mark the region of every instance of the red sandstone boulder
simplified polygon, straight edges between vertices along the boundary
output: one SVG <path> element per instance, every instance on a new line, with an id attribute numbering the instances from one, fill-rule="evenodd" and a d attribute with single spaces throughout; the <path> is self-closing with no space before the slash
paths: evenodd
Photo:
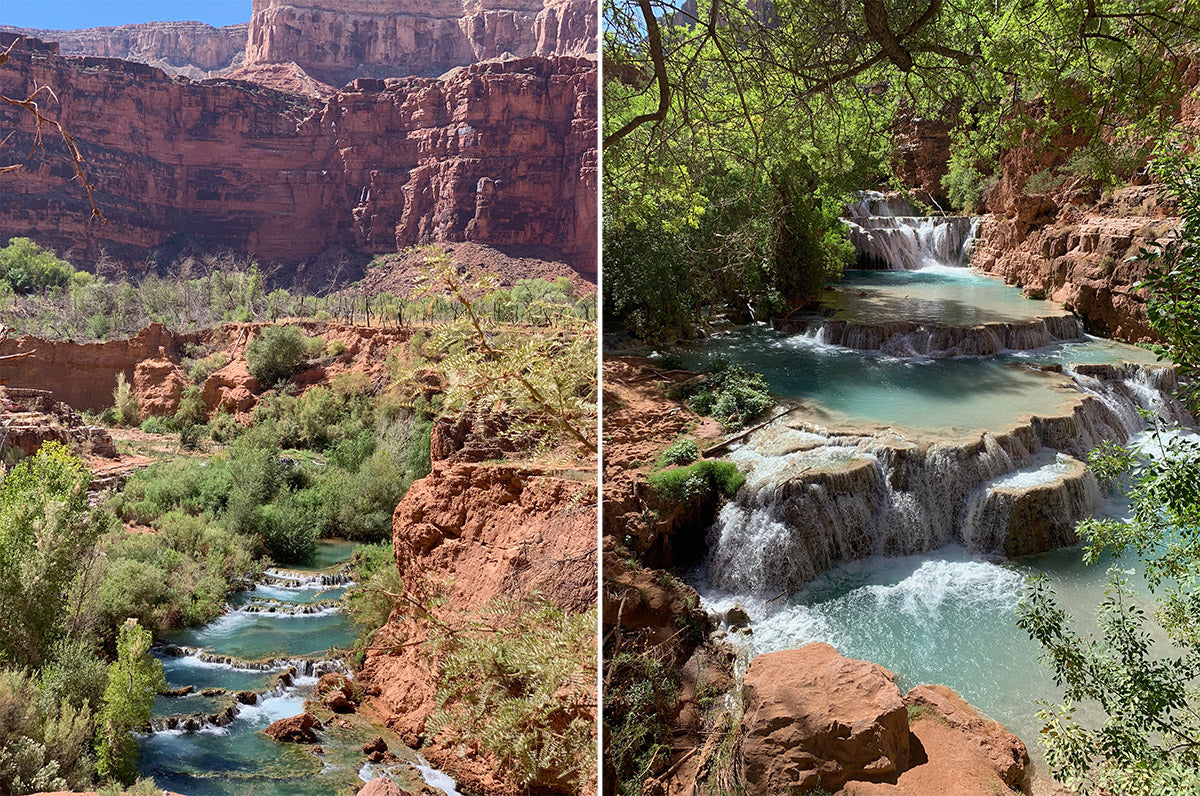
<path id="1" fill-rule="evenodd" d="M 249 411 L 255 404 L 257 395 L 262 389 L 261 383 L 249 373 L 245 360 L 237 359 L 214 373 L 205 381 L 202 391 L 202 397 L 208 412 L 226 411 L 237 413 Z"/>
<path id="2" fill-rule="evenodd" d="M 406 792 L 402 789 L 394 782 L 383 777 L 376 777 L 369 782 L 357 792 L 357 796 L 406 796 Z"/>
<path id="3" fill-rule="evenodd" d="M 877 664 L 844 658 L 827 644 L 811 644 L 803 648 L 755 656 L 744 678 L 744 709 L 739 770 L 747 792 L 753 796 L 803 792 L 820 788 L 834 792 L 850 780 L 894 782 L 909 765 L 910 739 L 906 706 L 890 672 Z"/>
<path id="4" fill-rule="evenodd" d="M 186 374 L 180 366 L 166 357 L 165 353 L 161 349 L 158 357 L 139 362 L 134 369 L 133 392 L 137 399 L 143 419 L 153 416 L 169 416 L 174 414 L 178 408 L 183 391 L 191 383 Z"/>
<path id="5" fill-rule="evenodd" d="M 277 721 L 272 724 L 262 732 L 268 736 L 280 742 L 301 743 L 314 743 L 318 740 L 314 730 L 322 728 L 322 724 L 313 714 L 306 712 L 299 715 Z"/>
<path id="6" fill-rule="evenodd" d="M 955 691 L 943 685 L 921 685 L 910 690 L 904 700 L 909 704 L 923 707 L 942 719 L 949 727 L 962 733 L 970 743 L 976 745 L 991 762 L 997 774 L 1009 789 L 1019 789 L 1026 778 L 1030 758 L 1025 745 L 997 721 L 981 716 Z"/>

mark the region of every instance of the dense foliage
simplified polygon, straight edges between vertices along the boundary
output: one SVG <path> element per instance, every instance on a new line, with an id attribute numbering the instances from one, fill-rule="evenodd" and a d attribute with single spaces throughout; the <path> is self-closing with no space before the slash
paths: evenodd
<path id="1" fill-rule="evenodd" d="M 701 415 L 709 415 L 717 419 L 727 430 L 736 430 L 746 425 L 771 407 L 774 402 L 764 376 L 727 361 L 718 361 L 707 368 L 703 378 L 680 385 L 669 392 L 669 396 L 676 399 L 685 399 L 692 410 Z"/>
<path id="2" fill-rule="evenodd" d="M 579 614 L 566 613 L 545 602 L 496 601 L 476 624 L 446 633 L 436 640 L 442 653 L 437 686 L 438 710 L 430 716 L 429 726 L 437 728 L 452 745 L 482 745 L 524 786 L 536 783 L 539 790 L 568 793 L 583 791 L 595 776 L 595 610 Z"/>
<path id="3" fill-rule="evenodd" d="M 877 0 L 848 4 L 834 0 L 785 0 L 768 5 L 705 0 L 693 5 L 661 0 L 605 0 L 604 231 L 606 314 L 644 339 L 666 339 L 691 332 L 712 309 L 730 308 L 759 318 L 801 304 L 847 263 L 850 251 L 837 215 L 858 189 L 896 185 L 897 126 L 914 117 L 943 119 L 951 131 L 952 153 L 945 189 L 958 208 L 976 204 L 995 179 L 998 152 L 1027 142 L 1066 148 L 1072 155 L 1059 170 L 1039 177 L 1046 184 L 1076 176 L 1103 182 L 1128 177 L 1147 155 L 1145 140 L 1170 126 L 1172 101 L 1181 91 L 1177 68 L 1196 37 L 1200 10 L 1194 0 L 1099 0 L 1083 4 L 1040 0 L 1016 4 L 977 0 Z"/>
<path id="4" fill-rule="evenodd" d="M 150 633 L 127 611 L 134 587 L 126 579 L 139 571 L 124 565 L 138 559 L 128 550 L 101 540 L 101 534 L 114 526 L 111 516 L 88 505 L 87 486 L 92 478 L 82 463 L 57 443 L 46 443 L 38 453 L 7 472 L 0 487 L 0 610 L 0 792 L 18 794 L 69 789 L 88 790 L 98 780 L 132 781 L 138 748 L 131 732 L 142 729 L 162 682 L 161 665 L 149 655 Z M 179 604 L 191 603 L 187 583 L 164 584 L 161 572 L 156 587 L 173 590 Z M 165 557 L 159 545 L 142 545 L 142 552 Z M 124 623 L 115 644 L 116 622 Z M 114 529 L 112 539 L 124 533 Z"/>
<path id="5" fill-rule="evenodd" d="M 1094 564 L 1108 554 L 1135 553 L 1143 565 L 1148 586 L 1157 599 L 1152 622 L 1130 587 L 1128 575 L 1119 567 L 1110 568 L 1110 584 L 1098 611 L 1099 634 L 1077 631 L 1044 580 L 1035 581 L 1020 610 L 1020 624 L 1040 644 L 1067 701 L 1062 705 L 1045 705 L 1042 711 L 1047 759 L 1056 775 L 1083 794 L 1121 793 L 1136 796 L 1166 793 L 1200 793 L 1200 723 L 1195 682 L 1200 675 L 1200 566 L 1200 443 L 1165 428 L 1154 418 L 1146 442 L 1127 448 L 1108 443 L 1092 453 L 1091 468 L 1101 480 L 1119 486 L 1132 507 L 1128 520 L 1092 519 L 1081 524 L 1086 560 Z M 1193 380 L 1182 394 L 1197 409 L 1195 378 L 1200 360 L 1200 339 L 1196 333 L 1200 292 L 1200 163 L 1169 150 L 1155 163 L 1155 173 L 1183 214 L 1183 226 L 1175 238 L 1141 254 L 1152 266 L 1145 285 L 1151 292 L 1150 321 L 1165 340 L 1161 351 L 1179 364 L 1184 378 Z M 1097 721 L 1077 714 L 1079 704 L 1097 704 L 1103 716 Z"/>

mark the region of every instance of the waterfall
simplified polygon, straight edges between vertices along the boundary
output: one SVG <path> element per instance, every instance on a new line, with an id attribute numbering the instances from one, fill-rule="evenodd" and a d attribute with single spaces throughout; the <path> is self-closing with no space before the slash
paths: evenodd
<path id="1" fill-rule="evenodd" d="M 1068 315 L 1056 315 L 1023 322 L 998 322 L 967 326 L 941 326 L 902 320 L 886 322 L 866 322 L 827 318 L 803 321 L 798 331 L 819 343 L 855 350 L 876 352 L 895 357 L 912 358 L 922 357 L 987 356 L 1006 351 L 1018 351 L 1038 349 L 1061 341 L 1076 340 L 1083 336 L 1084 330 L 1078 319 Z M 781 330 L 790 332 L 797 328 L 797 324 L 784 322 L 778 325 Z"/>
<path id="2" fill-rule="evenodd" d="M 881 193 L 868 191 L 863 193 L 858 201 L 849 206 L 843 219 L 849 228 L 849 237 L 858 254 L 859 267 L 871 269 L 911 270 L 931 266 L 963 266 L 968 258 L 975 235 L 977 218 L 962 216 L 917 216 L 912 206 L 904 200 L 888 197 Z"/>
<path id="3" fill-rule="evenodd" d="M 1150 410 L 1167 422 L 1192 423 L 1192 419 L 1168 391 L 1175 383 L 1172 369 L 1152 366 L 1079 366 L 1066 370 L 1079 394 L 1072 408 L 1056 417 L 1034 416 L 1008 431 L 920 445 L 893 434 L 831 435 L 787 427 L 785 421 L 761 431 L 728 457 L 747 473 L 747 482 L 735 500 L 723 507 L 708 536 L 707 581 L 723 591 L 766 596 L 799 589 L 839 563 L 875 555 L 908 555 L 958 543 L 975 553 L 1009 556 L 1041 551 L 1075 542 L 1074 525 L 1099 506 L 1100 490 L 1081 460 L 1102 440 L 1127 441 L 1145 426 L 1138 409 Z"/>

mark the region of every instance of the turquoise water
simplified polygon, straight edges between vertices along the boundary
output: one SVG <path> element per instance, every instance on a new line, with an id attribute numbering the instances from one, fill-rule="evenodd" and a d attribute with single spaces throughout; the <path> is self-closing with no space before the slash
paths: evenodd
<path id="1" fill-rule="evenodd" d="M 1036 716 L 1039 700 L 1061 702 L 1061 692 L 1054 684 L 1049 670 L 1038 661 L 1041 648 L 1017 627 L 1015 610 L 1029 574 L 1047 574 L 1062 606 L 1076 617 L 1078 629 L 1095 629 L 1093 611 L 1107 583 L 1107 568 L 1114 564 L 1132 574 L 1135 561 L 1125 559 L 1084 566 L 1079 549 L 1065 549 L 1001 564 L 970 556 L 960 548 L 946 548 L 930 554 L 895 558 L 877 557 L 840 566 L 784 602 L 769 605 L 761 598 L 722 594 L 700 587 L 708 607 L 722 612 L 738 599 L 749 611 L 755 624 L 747 648 L 753 653 L 797 648 L 815 640 L 832 644 L 843 656 L 873 661 L 896 673 L 902 691 L 922 683 L 946 684 L 1026 741 L 1034 755 L 1040 724 Z M 1130 573 L 1131 582 L 1145 599 L 1144 581 Z"/>
<path id="2" fill-rule="evenodd" d="M 349 646 L 355 638 L 354 627 L 342 613 L 319 615 L 280 615 L 231 611 L 204 627 L 186 629 L 170 635 L 167 640 L 174 643 L 194 647 L 202 647 L 215 654 L 232 656 L 250 661 L 281 657 L 320 656 L 331 648 Z"/>
<path id="3" fill-rule="evenodd" d="M 284 664 L 266 672 L 187 657 L 162 657 L 169 687 L 192 685 L 196 690 L 255 691 L 259 696 L 256 705 L 240 706 L 234 721 L 223 727 L 207 727 L 196 732 L 161 731 L 141 737 L 141 775 L 152 777 L 159 787 L 191 796 L 311 796 L 351 792 L 363 784 L 362 774 L 373 776 L 378 769 L 365 769 L 361 746 L 380 731 L 357 716 L 346 726 L 331 723 L 320 734 L 320 746 L 279 743 L 261 733 L 272 722 L 302 713 L 316 677 L 299 677 L 294 688 L 275 687 Z M 333 646 L 348 646 L 356 636 L 350 620 L 341 613 L 274 615 L 236 610 L 241 606 L 266 599 L 299 605 L 338 598 L 345 588 L 285 588 L 261 585 L 232 599 L 233 609 L 208 625 L 172 634 L 166 641 L 244 660 L 285 657 L 323 658 Z M 155 717 L 193 713 L 210 714 L 230 704 L 231 692 L 207 696 L 198 693 L 182 697 L 159 697 L 154 708 Z M 403 786 L 420 786 L 420 775 L 408 765 L 419 761 L 411 752 L 394 742 L 391 749 L 406 763 L 387 769 Z M 346 561 L 354 545 L 344 544 L 323 546 L 323 568 Z"/>
<path id="4" fill-rule="evenodd" d="M 904 359 L 826 345 L 806 335 L 788 335 L 761 324 L 737 328 L 671 351 L 689 369 L 699 371 L 723 359 L 764 374 L 774 395 L 802 403 L 819 414 L 825 412 L 828 422 L 858 422 L 895 425 L 926 431 L 957 432 L 983 428 L 1001 431 L 1026 414 L 1058 414 L 1075 390 L 1062 387 L 1062 377 L 1041 371 L 1028 365 L 1086 363 L 1155 362 L 1154 355 L 1141 349 L 1096 338 L 1059 344 L 1032 351 L 1014 352 L 988 357 L 918 358 Z"/>
<path id="5" fill-rule="evenodd" d="M 913 270 L 848 271 L 822 298 L 822 302 L 838 310 L 836 317 L 848 320 L 879 323 L 903 320 L 952 326 L 974 326 L 988 323 L 1028 321 L 1052 315 L 1068 314 L 1055 304 L 1029 299 L 1017 288 L 970 268 L 942 266 Z"/>
<path id="6" fill-rule="evenodd" d="M 290 568 L 299 571 L 313 572 L 333 568 L 348 561 L 358 543 L 342 539 L 320 539 L 318 543 L 313 559 L 300 565 L 294 565 Z"/>

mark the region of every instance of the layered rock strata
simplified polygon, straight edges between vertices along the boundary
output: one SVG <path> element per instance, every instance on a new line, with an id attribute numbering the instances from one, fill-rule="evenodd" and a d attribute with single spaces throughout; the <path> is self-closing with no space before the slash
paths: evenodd
<path id="1" fill-rule="evenodd" d="M 0 26 L 0 31 L 18 34 L 57 44 L 60 54 L 112 58 L 143 63 L 159 68 L 170 74 L 196 79 L 219 76 L 242 65 L 249 27 L 247 23 L 218 27 L 195 21 L 171 21 L 71 30 L 30 29 Z"/>
<path id="2" fill-rule="evenodd" d="M 148 255 L 163 269 L 181 252 L 240 251 L 265 263 L 286 264 L 291 280 L 327 282 L 332 260 L 352 261 L 426 242 L 469 241 L 497 246 L 549 246 L 582 273 L 595 277 L 597 205 L 595 60 L 566 56 L 522 58 L 475 63 L 438 78 L 359 81 L 325 101 L 234 80 L 184 81 L 142 64 L 110 59 L 65 57 L 24 42 L 0 71 L 9 95 L 25 95 L 42 85 L 52 86 L 59 101 L 42 109 L 62 122 L 79 144 L 98 207 L 110 223 L 95 218 L 62 147 L 51 138 L 16 170 L 0 175 L 0 237 L 27 235 L 85 265 L 106 258 L 134 268 L 149 268 Z M 0 129 L 15 130 L 7 152 L 29 152 L 35 130 L 21 108 L 0 109 Z"/>

